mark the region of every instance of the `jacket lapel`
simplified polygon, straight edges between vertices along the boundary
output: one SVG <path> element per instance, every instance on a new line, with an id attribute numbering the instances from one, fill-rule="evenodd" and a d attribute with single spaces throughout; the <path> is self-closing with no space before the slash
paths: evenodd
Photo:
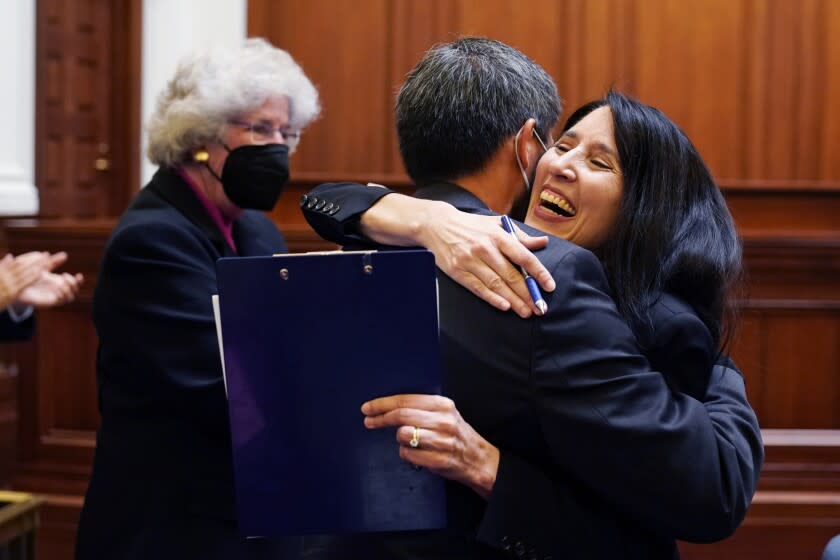
<path id="1" fill-rule="evenodd" d="M 146 188 L 152 191 L 173 206 L 202 231 L 211 241 L 221 256 L 226 257 L 236 256 L 236 254 L 227 243 L 215 223 L 190 188 L 178 174 L 175 170 L 167 168 L 160 168 Z M 234 232 L 238 228 L 234 224 Z"/>

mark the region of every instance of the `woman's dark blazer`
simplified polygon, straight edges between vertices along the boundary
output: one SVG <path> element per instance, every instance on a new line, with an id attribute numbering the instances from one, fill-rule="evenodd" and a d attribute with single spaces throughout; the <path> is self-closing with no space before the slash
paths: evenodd
<path id="1" fill-rule="evenodd" d="M 261 558 L 259 549 L 270 546 L 263 541 L 246 541 L 236 536 L 229 424 L 211 298 L 216 292 L 215 264 L 218 258 L 236 256 L 191 189 L 175 171 L 162 168 L 136 197 L 122 217 L 107 243 L 97 280 L 92 312 L 99 341 L 96 372 L 101 420 L 92 475 L 80 521 L 77 548 L 78 560 L 142 558 Z M 284 239 L 272 222 L 261 213 L 246 210 L 233 226 L 233 237 L 240 256 L 263 255 L 287 251 Z"/>

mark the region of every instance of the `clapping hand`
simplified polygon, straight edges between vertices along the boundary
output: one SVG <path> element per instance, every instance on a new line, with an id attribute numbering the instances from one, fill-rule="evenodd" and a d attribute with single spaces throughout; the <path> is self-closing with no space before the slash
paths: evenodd
<path id="1" fill-rule="evenodd" d="M 58 273 L 51 272 L 67 260 L 67 254 L 63 252 L 52 254 L 45 252 L 31 252 L 14 257 L 8 253 L 0 262 L 0 307 L 5 308 L 12 304 L 29 305 L 38 308 L 50 307 L 67 303 L 75 298 L 84 279 L 81 274 Z"/>
<path id="2" fill-rule="evenodd" d="M 48 270 L 51 262 L 49 253 L 43 252 L 30 252 L 15 257 L 9 253 L 0 260 L 0 308 L 5 308 L 15 302 L 22 291 L 40 278 L 42 273 Z"/>

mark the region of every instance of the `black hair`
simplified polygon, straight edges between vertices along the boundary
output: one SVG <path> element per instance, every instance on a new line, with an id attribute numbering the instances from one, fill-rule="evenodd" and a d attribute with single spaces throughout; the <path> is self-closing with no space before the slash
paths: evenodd
<path id="1" fill-rule="evenodd" d="M 608 241 L 596 251 L 601 258 L 619 310 L 635 331 L 652 326 L 649 311 L 661 292 L 668 291 L 688 302 L 708 328 L 719 345 L 725 346 L 735 320 L 735 299 L 742 280 L 742 247 L 731 216 L 720 190 L 695 147 L 682 130 L 659 110 L 615 91 L 609 91 L 603 99 L 587 103 L 570 116 L 564 126 L 566 131 L 598 107 L 610 107 L 624 184 L 619 213 Z"/>
<path id="2" fill-rule="evenodd" d="M 501 42 L 481 37 L 464 37 L 454 42 L 437 45 L 429 50 L 408 75 L 399 92 L 396 102 L 396 123 L 401 155 L 408 173 L 417 184 L 455 180 L 479 171 L 485 167 L 501 145 L 518 131 L 528 118 L 536 118 L 538 132 L 544 139 L 560 117 L 561 105 L 555 84 L 545 70 L 518 50 Z"/>

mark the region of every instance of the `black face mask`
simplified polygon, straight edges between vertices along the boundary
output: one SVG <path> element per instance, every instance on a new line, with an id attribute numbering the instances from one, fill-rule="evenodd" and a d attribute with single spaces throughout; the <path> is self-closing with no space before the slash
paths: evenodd
<path id="1" fill-rule="evenodd" d="M 273 209 L 289 178 L 289 149 L 287 145 L 279 144 L 267 144 L 263 145 L 244 145 L 230 150 L 222 170 L 221 181 L 225 194 L 231 202 L 240 208 L 267 211 Z"/>

